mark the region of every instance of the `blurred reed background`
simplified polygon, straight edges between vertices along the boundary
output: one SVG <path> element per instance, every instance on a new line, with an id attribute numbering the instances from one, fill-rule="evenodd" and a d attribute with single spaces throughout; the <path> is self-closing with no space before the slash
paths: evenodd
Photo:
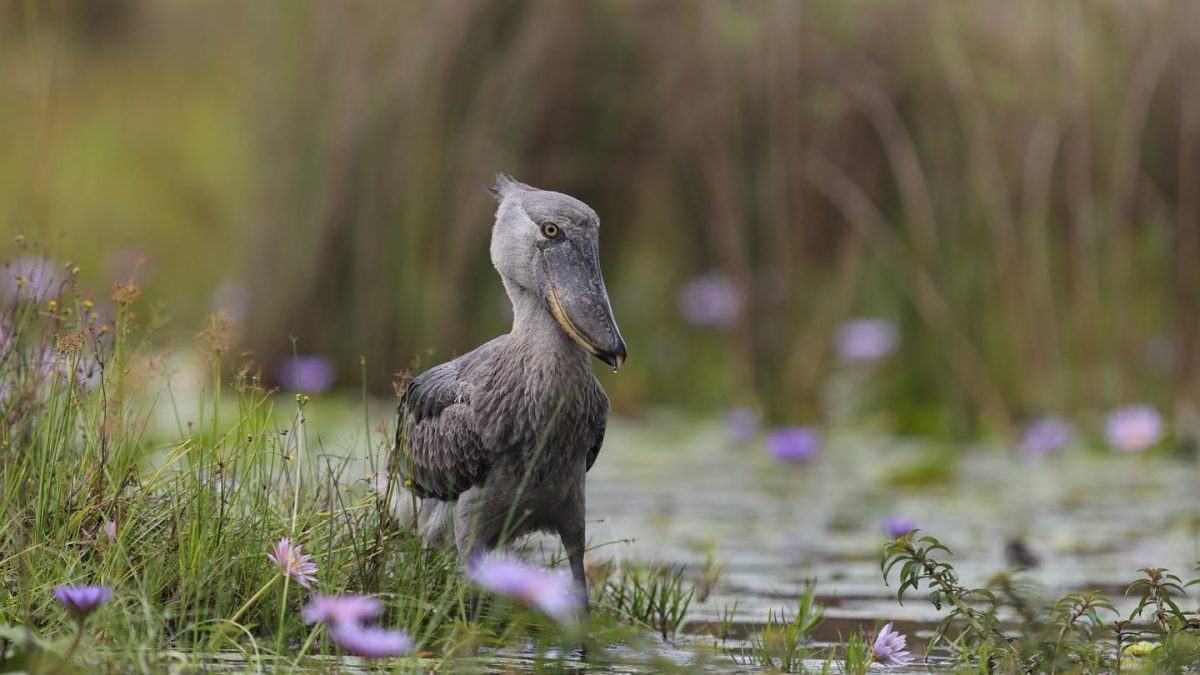
<path id="1" fill-rule="evenodd" d="M 831 381 L 855 375 L 833 350 L 836 329 L 853 316 L 884 317 L 899 331 L 897 352 L 873 368 L 865 413 L 893 430 L 958 436 L 999 430 L 1041 413 L 1080 415 L 1130 401 L 1150 401 L 1170 412 L 1183 436 L 1200 429 L 1194 406 L 1200 396 L 1200 89 L 1200 5 L 1153 0 L 934 2 L 811 0 L 807 2 L 152 2 L 148 0 L 7 1 L 0 6 L 0 227 L 8 243 L 17 232 L 47 244 L 50 256 L 80 262 L 83 281 L 103 288 L 134 269 L 170 321 L 162 334 L 190 338 L 211 308 L 224 309 L 245 349 L 268 371 L 295 349 L 331 359 L 339 386 L 359 387 L 362 356 L 371 388 L 386 393 L 396 370 L 454 355 L 506 329 L 507 305 L 487 256 L 492 205 L 483 189 L 495 171 L 578 196 L 600 212 L 605 276 L 631 355 L 626 370 L 604 380 L 620 412 L 666 403 L 708 412 L 732 405 L 762 406 L 775 421 L 813 421 L 829 416 Z"/>

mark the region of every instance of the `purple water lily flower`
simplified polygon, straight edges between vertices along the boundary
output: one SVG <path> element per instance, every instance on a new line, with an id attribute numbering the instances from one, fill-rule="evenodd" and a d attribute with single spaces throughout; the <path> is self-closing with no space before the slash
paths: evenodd
<path id="1" fill-rule="evenodd" d="M 353 655 L 368 659 L 377 659 L 404 655 L 411 651 L 413 646 L 413 639 L 402 631 L 363 626 L 355 623 L 335 624 L 330 631 L 331 638 L 340 648 Z"/>
<path id="2" fill-rule="evenodd" d="M 301 612 L 301 617 L 304 623 L 323 623 L 332 625 L 357 624 L 378 618 L 383 612 L 383 604 L 375 598 L 353 594 L 337 595 L 325 595 L 319 594 L 313 596 Z"/>
<path id="3" fill-rule="evenodd" d="M 70 612 L 81 621 L 112 597 L 112 590 L 106 585 L 60 585 L 53 590 L 53 596 Z"/>
<path id="4" fill-rule="evenodd" d="M 581 598 L 570 575 L 564 571 L 535 569 L 516 559 L 497 555 L 478 559 L 469 566 L 468 575 L 478 585 L 494 593 L 510 597 L 559 621 L 567 621 L 573 619 L 582 606 Z"/>
<path id="5" fill-rule="evenodd" d="M 884 523 L 885 530 L 889 538 L 894 539 L 905 535 L 920 528 L 914 519 L 903 516 L 890 516 Z"/>
<path id="6" fill-rule="evenodd" d="M 878 318 L 860 318 L 845 322 L 837 330 L 835 336 L 835 345 L 837 354 L 842 361 L 850 363 L 862 363 L 880 360 L 893 352 L 899 343 L 899 334 L 894 325 L 889 320 Z"/>
<path id="7" fill-rule="evenodd" d="M 1019 447 L 1021 455 L 1031 458 L 1041 457 L 1061 450 L 1067 446 L 1074 440 L 1075 430 L 1069 422 L 1057 417 L 1043 417 L 1028 424 L 1023 431 Z"/>
<path id="8" fill-rule="evenodd" d="M 776 460 L 784 462 L 804 462 L 812 459 L 818 454 L 821 444 L 821 433 L 809 426 L 793 426 L 778 429 L 770 433 L 766 441 L 766 448 L 769 455 Z"/>
<path id="9" fill-rule="evenodd" d="M 317 565 L 311 562 L 311 555 L 302 554 L 301 545 L 291 546 L 288 537 L 283 537 L 267 555 L 268 559 L 279 568 L 282 573 L 290 577 L 306 590 L 315 579 L 315 574 L 318 570 Z"/>
<path id="10" fill-rule="evenodd" d="M 726 330 L 734 326 L 742 311 L 742 299 L 731 280 L 726 276 L 718 272 L 711 272 L 686 281 L 679 291 L 678 300 L 679 309 L 684 318 L 693 326 Z"/>
<path id="11" fill-rule="evenodd" d="M 1164 425 L 1161 417 L 1155 409 L 1148 405 L 1133 405 L 1115 410 L 1108 415 L 1106 426 L 1107 440 L 1112 447 L 1125 452 L 1139 452 L 1157 443 L 1164 436 Z"/>
<path id="12" fill-rule="evenodd" d="M 284 358 L 277 368 L 276 375 L 281 386 L 290 391 L 302 391 L 310 393 L 320 393 L 329 389 L 333 384 L 336 378 L 336 372 L 331 360 L 325 357 L 312 355 L 301 355 Z"/>
<path id="13" fill-rule="evenodd" d="M 727 411 L 724 419 L 726 432 L 729 438 L 735 442 L 744 443 L 749 441 L 756 437 L 760 431 L 761 414 L 757 411 L 749 408 L 734 408 Z"/>
<path id="14" fill-rule="evenodd" d="M 883 665 L 903 665 L 913 660 L 913 656 L 906 648 L 907 638 L 893 629 L 893 625 L 890 621 L 881 628 L 873 643 L 871 659 Z"/>

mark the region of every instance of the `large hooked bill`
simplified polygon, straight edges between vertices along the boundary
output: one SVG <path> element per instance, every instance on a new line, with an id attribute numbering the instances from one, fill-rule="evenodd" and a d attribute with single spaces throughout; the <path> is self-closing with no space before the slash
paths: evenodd
<path id="1" fill-rule="evenodd" d="M 612 367 L 615 373 L 624 364 L 627 355 L 626 347 L 615 321 L 599 265 L 597 243 L 594 235 L 570 239 L 542 251 L 544 268 L 546 275 L 546 298 L 550 311 L 565 333 L 585 350 Z"/>

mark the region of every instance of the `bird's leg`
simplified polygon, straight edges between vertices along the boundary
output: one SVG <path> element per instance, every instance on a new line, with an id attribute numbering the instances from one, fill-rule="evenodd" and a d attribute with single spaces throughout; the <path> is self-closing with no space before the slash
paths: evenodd
<path id="1" fill-rule="evenodd" d="M 462 570 L 466 572 L 489 552 L 489 548 L 479 537 L 479 532 L 469 507 L 467 500 L 462 500 L 456 507 L 453 515 L 455 544 Z M 471 590 L 467 600 L 467 619 L 472 622 L 478 621 L 480 612 L 480 597 L 477 591 Z"/>
<path id="2" fill-rule="evenodd" d="M 580 601 L 580 618 L 585 619 L 590 615 L 590 599 L 584 562 L 584 557 L 586 537 L 582 517 L 574 527 L 567 528 L 560 531 L 560 537 L 567 555 L 572 575 Z M 588 641 L 586 634 L 581 636 L 583 641 L 577 646 L 580 658 L 587 661 L 589 652 Z"/>
<path id="3" fill-rule="evenodd" d="M 570 528 L 560 533 L 561 540 L 567 555 L 571 570 L 572 576 L 576 584 L 580 598 L 582 613 L 586 616 L 589 611 L 590 600 L 584 563 L 585 539 L 584 528 L 581 522 L 577 528 Z"/>

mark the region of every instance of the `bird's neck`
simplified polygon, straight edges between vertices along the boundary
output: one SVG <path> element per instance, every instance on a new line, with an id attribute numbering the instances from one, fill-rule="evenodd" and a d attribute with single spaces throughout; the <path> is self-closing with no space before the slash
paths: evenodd
<path id="1" fill-rule="evenodd" d="M 537 347 L 534 353 L 557 358 L 571 358 L 580 360 L 586 363 L 590 356 L 578 345 L 568 337 L 551 314 L 544 299 L 532 292 L 504 278 L 505 288 L 512 304 L 513 314 L 513 324 L 511 335 L 519 339 L 517 343 Z"/>

